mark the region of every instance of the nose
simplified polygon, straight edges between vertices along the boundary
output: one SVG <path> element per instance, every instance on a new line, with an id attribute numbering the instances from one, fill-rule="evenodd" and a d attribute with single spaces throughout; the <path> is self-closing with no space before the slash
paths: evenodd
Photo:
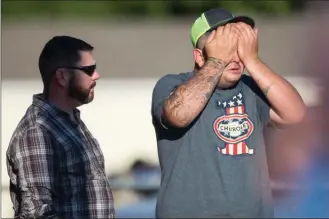
<path id="1" fill-rule="evenodd" d="M 96 71 L 95 71 L 92 76 L 92 80 L 98 80 L 100 78 L 100 74 Z"/>

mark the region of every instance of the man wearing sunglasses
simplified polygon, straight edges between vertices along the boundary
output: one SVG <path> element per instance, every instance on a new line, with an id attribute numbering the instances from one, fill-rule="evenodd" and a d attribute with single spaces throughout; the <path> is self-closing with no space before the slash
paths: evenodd
<path id="1" fill-rule="evenodd" d="M 256 218 L 266 218 L 273 217 L 273 209 L 263 134 L 263 128 L 270 123 L 280 124 L 292 124 L 300 122 L 303 118 L 305 113 L 305 106 L 297 91 L 283 78 L 275 73 L 258 58 L 258 48 L 257 31 L 254 27 L 254 22 L 251 18 L 242 16 L 236 17 L 227 10 L 219 8 L 207 11 L 197 18 L 191 29 L 191 36 L 195 65 L 193 72 L 166 75 L 159 80 L 155 86 L 152 99 L 152 116 L 157 138 L 159 159 L 161 164 L 162 176 L 156 211 L 157 218 L 237 218 L 241 217 Z M 251 76 L 243 75 L 244 67 Z"/>
<path id="2" fill-rule="evenodd" d="M 64 218 L 68 219 L 93 218 L 113 218 L 115 214 L 112 193 L 105 172 L 103 154 L 97 141 L 80 118 L 80 111 L 76 108 L 93 100 L 96 81 L 100 77 L 96 69 L 96 65 L 92 53 L 93 47 L 84 41 L 68 36 L 56 36 L 46 43 L 39 57 L 39 68 L 44 86 L 43 93 L 34 95 L 32 104 L 28 109 L 13 134 L 7 153 L 7 165 L 10 178 L 10 190 L 16 218 Z"/>

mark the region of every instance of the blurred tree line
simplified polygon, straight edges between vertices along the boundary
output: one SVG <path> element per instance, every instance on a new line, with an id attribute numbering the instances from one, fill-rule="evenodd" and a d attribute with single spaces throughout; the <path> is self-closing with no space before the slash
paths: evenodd
<path id="1" fill-rule="evenodd" d="M 101 1 L 93 0 L 69 1 L 59 0 L 55 1 L 43 0 L 34 1 L 28 0 L 2 0 L 2 14 L 4 18 L 11 17 L 9 18 L 34 17 L 38 17 L 44 15 L 61 16 L 78 16 L 90 18 L 91 17 L 98 17 L 122 15 L 127 16 L 151 16 L 155 17 L 176 16 L 182 16 L 195 15 L 214 7 L 223 7 L 233 11 L 234 12 L 244 12 L 271 15 L 289 14 L 301 10 L 305 7 L 307 0 L 274 0 L 270 1 L 264 0 L 233 0 L 229 1 L 219 0 L 171 0 L 166 1 L 155 0 L 151 1 L 147 0 L 123 0 Z"/>

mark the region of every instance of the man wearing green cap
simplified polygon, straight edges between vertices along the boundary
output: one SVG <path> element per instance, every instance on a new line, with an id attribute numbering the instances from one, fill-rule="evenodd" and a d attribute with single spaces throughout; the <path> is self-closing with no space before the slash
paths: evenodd
<path id="1" fill-rule="evenodd" d="M 159 218 L 196 217 L 200 218 L 221 217 L 258 217 L 269 218 L 274 216 L 270 185 L 263 134 L 263 128 L 269 124 L 284 125 L 299 123 L 304 117 L 306 108 L 301 97 L 292 85 L 265 65 L 258 56 L 258 48 L 257 31 L 254 27 L 255 23 L 251 18 L 242 16 L 236 17 L 228 11 L 219 8 L 210 10 L 202 14 L 194 23 L 191 30 L 191 38 L 194 48 L 193 53 L 195 61 L 194 72 L 166 75 L 157 82 L 153 91 L 152 102 L 152 116 L 157 138 L 158 152 L 162 174 L 162 178 L 155 215 Z M 245 68 L 251 76 L 241 74 Z"/>

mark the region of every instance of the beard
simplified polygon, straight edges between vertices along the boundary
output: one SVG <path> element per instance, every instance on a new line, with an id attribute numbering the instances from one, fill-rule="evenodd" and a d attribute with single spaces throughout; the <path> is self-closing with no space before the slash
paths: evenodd
<path id="1" fill-rule="evenodd" d="M 92 92 L 91 94 L 91 89 L 95 87 L 96 86 L 96 82 L 95 82 L 88 88 L 83 88 L 80 84 L 79 86 L 78 82 L 74 76 L 73 74 L 73 76 L 70 80 L 69 87 L 69 96 L 76 100 L 82 104 L 86 104 L 91 102 L 94 98 L 94 94 Z"/>

